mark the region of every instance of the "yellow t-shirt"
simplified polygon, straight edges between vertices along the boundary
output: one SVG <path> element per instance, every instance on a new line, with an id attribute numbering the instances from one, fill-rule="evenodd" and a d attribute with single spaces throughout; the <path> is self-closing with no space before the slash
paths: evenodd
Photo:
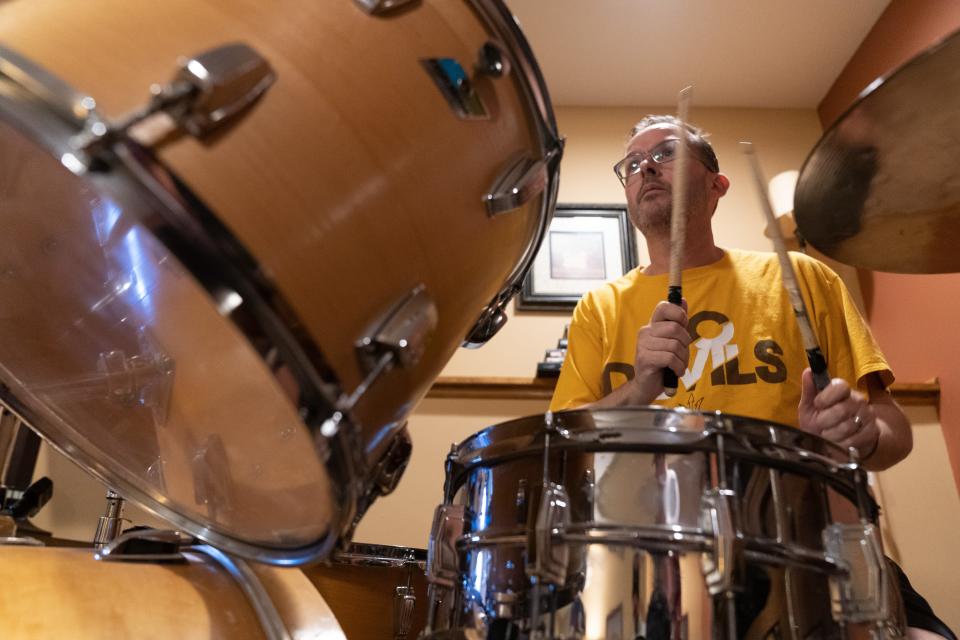
<path id="1" fill-rule="evenodd" d="M 808 365 L 801 337 L 782 279 L 779 261 L 774 253 L 726 250 L 724 257 L 712 264 L 683 271 L 683 294 L 688 304 L 689 332 L 692 338 L 688 368 L 673 399 L 662 395 L 654 401 L 658 405 L 729 413 L 796 426 L 802 372 Z M 550 408 L 554 411 L 573 408 L 600 399 L 633 376 L 637 331 L 648 322 L 657 303 L 666 298 L 668 274 L 648 276 L 637 269 L 585 295 L 574 311 L 568 337 L 568 349 Z M 840 278 L 827 266 L 803 254 L 790 253 L 806 306 L 830 373 L 863 390 L 867 373 L 878 372 L 886 386 L 893 381 L 892 372 Z"/>

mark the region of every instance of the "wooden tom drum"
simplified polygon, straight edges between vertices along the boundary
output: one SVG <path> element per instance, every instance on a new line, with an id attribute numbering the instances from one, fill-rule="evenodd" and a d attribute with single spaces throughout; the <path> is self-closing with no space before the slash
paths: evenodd
<path id="1" fill-rule="evenodd" d="M 101 0 L 91 3 L 40 0 L 0 6 L 0 330 L 0 388 L 4 400 L 58 448 L 113 488 L 210 543 L 250 558 L 289 565 L 324 557 L 351 529 L 373 499 L 394 487 L 410 454 L 404 419 L 461 342 L 487 340 L 503 322 L 502 308 L 516 291 L 545 231 L 554 204 L 560 147 L 549 99 L 531 52 L 511 16 L 498 0 L 401 2 L 384 14 L 375 2 L 241 2 L 182 0 L 145 4 Z M 174 79 L 147 97 L 147 86 L 168 79 L 178 58 Z"/>

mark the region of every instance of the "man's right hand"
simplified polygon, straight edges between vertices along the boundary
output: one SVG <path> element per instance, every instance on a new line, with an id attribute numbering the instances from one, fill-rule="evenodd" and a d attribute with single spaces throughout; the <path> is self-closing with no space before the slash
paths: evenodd
<path id="1" fill-rule="evenodd" d="M 689 346 L 691 339 L 687 330 L 687 304 L 685 299 L 681 307 L 663 300 L 656 306 L 648 324 L 638 330 L 634 366 L 634 377 L 608 395 L 585 406 L 595 408 L 607 408 L 650 405 L 663 391 L 663 369 L 669 366 L 680 378 L 685 374 L 689 357 Z"/>
<path id="2" fill-rule="evenodd" d="M 690 335 L 687 331 L 687 301 L 683 300 L 683 308 L 664 300 L 655 307 L 648 323 L 637 332 L 637 348 L 633 363 L 634 374 L 633 379 L 617 388 L 609 395 L 590 405 L 598 407 L 615 407 L 647 405 L 654 401 L 663 391 L 663 370 L 669 366 L 680 379 L 686 371 L 690 352 Z"/>

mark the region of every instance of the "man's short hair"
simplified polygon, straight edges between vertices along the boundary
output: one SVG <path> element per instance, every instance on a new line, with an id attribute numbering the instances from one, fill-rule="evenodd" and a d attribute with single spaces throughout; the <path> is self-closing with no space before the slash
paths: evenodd
<path id="1" fill-rule="evenodd" d="M 682 126 L 689 133 L 692 145 L 707 168 L 713 172 L 719 172 L 719 162 L 713 147 L 706 139 L 706 133 L 701 129 L 687 122 Z M 658 124 L 669 124 L 677 127 L 681 127 L 681 122 L 677 117 L 670 115 L 647 115 L 638 122 L 633 128 L 630 135 L 630 140 L 645 129 Z"/>

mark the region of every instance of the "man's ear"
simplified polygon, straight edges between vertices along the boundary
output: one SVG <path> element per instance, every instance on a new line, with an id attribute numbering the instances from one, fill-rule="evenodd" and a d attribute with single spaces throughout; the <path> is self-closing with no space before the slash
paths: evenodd
<path id="1" fill-rule="evenodd" d="M 714 177 L 712 187 L 718 198 L 724 196 L 729 188 L 730 182 L 726 175 L 718 172 Z"/>

